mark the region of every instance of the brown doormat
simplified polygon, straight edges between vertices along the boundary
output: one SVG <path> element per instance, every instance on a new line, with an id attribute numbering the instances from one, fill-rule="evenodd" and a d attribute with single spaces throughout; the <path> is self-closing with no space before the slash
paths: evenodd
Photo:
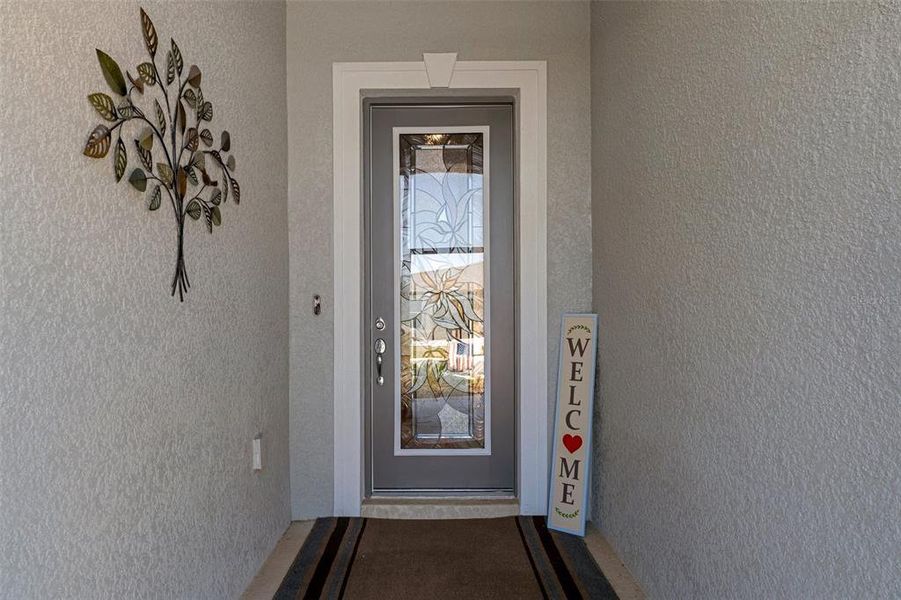
<path id="1" fill-rule="evenodd" d="M 467 599 L 549 598 L 554 599 L 616 599 L 616 594 L 588 551 L 581 538 L 547 530 L 544 517 L 510 517 L 494 519 L 439 520 L 401 520 L 346 518 L 325 518 L 317 520 L 275 596 L 279 599 L 366 599 L 389 600 L 394 598 Z"/>

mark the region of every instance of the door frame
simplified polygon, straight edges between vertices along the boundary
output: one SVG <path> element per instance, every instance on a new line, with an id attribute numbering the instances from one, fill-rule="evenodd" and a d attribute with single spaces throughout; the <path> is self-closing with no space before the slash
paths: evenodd
<path id="1" fill-rule="evenodd" d="M 517 491 L 521 515 L 545 514 L 548 480 L 548 400 L 547 255 L 546 222 L 547 190 L 547 82 L 546 61 L 456 61 L 456 54 L 425 54 L 422 62 L 395 62 L 333 63 L 333 200 L 334 366 L 333 511 L 336 516 L 360 516 L 365 487 L 364 382 L 363 280 L 363 199 L 362 104 L 365 95 L 383 90 L 419 92 L 440 88 L 481 96 L 492 91 L 503 93 L 515 92 L 518 119 L 515 125 L 518 253 L 516 283 L 519 318 L 517 325 Z"/>

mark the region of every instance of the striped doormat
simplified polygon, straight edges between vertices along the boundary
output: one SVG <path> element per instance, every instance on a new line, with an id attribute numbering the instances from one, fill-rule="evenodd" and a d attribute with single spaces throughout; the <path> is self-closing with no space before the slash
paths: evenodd
<path id="1" fill-rule="evenodd" d="M 350 518 L 325 518 L 317 520 L 275 596 L 279 599 L 379 599 L 426 597 L 430 600 L 453 599 L 549 598 L 554 599 L 616 599 L 615 592 L 591 556 L 581 538 L 547 530 L 544 517 L 510 517 L 494 519 L 449 520 L 397 520 Z"/>

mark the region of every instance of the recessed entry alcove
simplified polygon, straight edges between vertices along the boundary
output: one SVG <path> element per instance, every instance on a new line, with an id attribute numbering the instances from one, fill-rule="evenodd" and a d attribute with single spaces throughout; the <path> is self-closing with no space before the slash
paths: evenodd
<path id="1" fill-rule="evenodd" d="M 1 0 L 0 25 L 0 598 L 388 598 L 423 593 L 458 598 L 555 597 L 614 598 L 893 598 L 899 596 L 897 503 L 901 268 L 900 6 L 876 0 L 849 3 L 392 0 Z"/>

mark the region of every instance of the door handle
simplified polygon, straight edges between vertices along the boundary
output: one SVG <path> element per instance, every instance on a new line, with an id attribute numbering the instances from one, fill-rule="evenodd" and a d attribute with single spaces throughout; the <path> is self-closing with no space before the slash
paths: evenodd
<path id="1" fill-rule="evenodd" d="M 377 376 L 376 381 L 377 385 L 382 386 L 384 383 L 384 378 L 382 374 L 383 356 L 386 350 L 387 345 L 383 338 L 377 338 L 375 341 L 374 347 L 376 359 L 376 364 Z"/>

